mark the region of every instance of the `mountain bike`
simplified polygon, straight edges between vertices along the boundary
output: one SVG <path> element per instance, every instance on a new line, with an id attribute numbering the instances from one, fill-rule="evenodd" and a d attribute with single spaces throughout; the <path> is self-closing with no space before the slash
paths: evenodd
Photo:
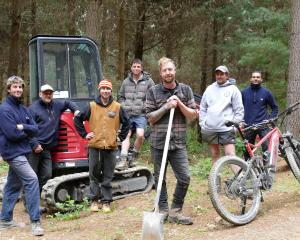
<path id="1" fill-rule="evenodd" d="M 296 179 L 300 182 L 300 144 L 289 131 L 282 134 L 280 130 L 277 126 L 277 121 L 282 117 L 281 125 L 286 117 L 298 108 L 299 102 L 297 103 L 289 107 L 276 118 L 263 121 L 263 122 L 242 128 L 237 123 L 231 122 L 226 123 L 227 126 L 233 126 L 238 130 L 244 145 L 245 150 L 250 155 L 246 160 L 236 156 L 225 156 L 219 159 L 213 166 L 210 173 L 208 183 L 210 199 L 214 207 L 220 216 L 225 220 L 235 225 L 243 225 L 252 221 L 256 216 L 259 210 L 261 201 L 263 201 L 262 190 L 270 190 L 273 184 L 276 170 L 276 166 L 279 152 L 286 161 L 290 167 Z M 249 133 L 255 130 L 269 128 L 270 130 L 267 135 L 261 139 L 255 144 L 250 144 L 245 138 Z M 262 153 L 258 153 L 261 145 L 266 142 L 268 145 L 268 150 Z"/>

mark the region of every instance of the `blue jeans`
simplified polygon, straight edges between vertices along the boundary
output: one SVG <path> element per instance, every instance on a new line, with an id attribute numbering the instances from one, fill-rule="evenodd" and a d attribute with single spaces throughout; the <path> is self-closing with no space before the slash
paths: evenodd
<path id="1" fill-rule="evenodd" d="M 172 203 L 171 208 L 178 208 L 182 209 L 185 197 L 189 186 L 190 180 L 189 166 L 186 149 L 177 149 L 168 151 L 166 167 L 164 177 L 162 184 L 161 194 L 159 201 L 159 210 L 168 210 L 168 198 L 166 182 L 165 180 L 166 176 L 166 171 L 168 163 L 170 163 L 174 173 L 177 180 L 176 186 L 173 195 L 173 199 Z M 160 170 L 163 153 L 163 150 L 157 149 L 151 147 L 151 152 L 152 158 L 154 165 L 154 170 L 155 186 L 157 186 Z"/>
<path id="2" fill-rule="evenodd" d="M 40 213 L 39 209 L 40 203 L 40 198 L 39 185 L 37 176 L 29 164 L 27 160 L 26 156 L 22 155 L 8 161 L 9 168 L 6 185 L 5 185 L 2 203 L 1 215 L 0 216 L 1 220 L 10 221 L 13 219 L 13 211 L 23 186 L 23 188 L 25 195 L 26 205 L 31 221 L 40 221 Z"/>

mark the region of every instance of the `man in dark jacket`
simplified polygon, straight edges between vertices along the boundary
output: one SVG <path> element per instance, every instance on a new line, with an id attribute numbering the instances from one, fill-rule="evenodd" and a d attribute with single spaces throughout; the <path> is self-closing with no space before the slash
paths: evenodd
<path id="1" fill-rule="evenodd" d="M 38 179 L 36 174 L 29 165 L 27 160 L 26 155 L 32 151 L 29 142 L 30 138 L 37 134 L 38 128 L 28 111 L 22 104 L 22 98 L 24 86 L 23 80 L 17 76 L 13 76 L 8 79 L 6 84 L 8 96 L 4 102 L 0 105 L 0 153 L 4 161 L 8 162 L 9 168 L 7 182 L 4 189 L 0 219 L 0 231 L 6 229 L 19 226 L 13 219 L 13 211 L 21 190 L 23 188 L 25 195 L 27 209 L 30 217 L 32 229 L 32 234 L 39 236 L 44 234 L 44 231 L 41 226 L 40 221 L 40 214 L 39 209 L 40 199 Z"/>
<path id="2" fill-rule="evenodd" d="M 276 103 L 275 99 L 272 94 L 269 90 L 261 86 L 262 81 L 263 81 L 261 72 L 256 71 L 252 73 L 250 81 L 251 85 L 242 90 L 242 98 L 245 112 L 244 116 L 244 120 L 247 125 L 255 124 L 271 118 L 275 118 L 278 114 L 278 107 Z M 264 129 L 259 129 L 246 136 L 246 137 L 250 143 L 254 144 L 257 134 L 261 139 L 270 131 L 269 127 Z M 268 143 L 266 142 L 262 144 L 263 152 L 267 151 L 268 147 Z M 245 158 L 249 157 L 248 154 L 245 154 Z M 270 114 L 268 110 L 268 106 L 271 110 Z"/>
<path id="3" fill-rule="evenodd" d="M 100 82 L 98 87 L 100 96 L 90 103 L 88 107 L 84 111 L 79 113 L 74 119 L 74 123 L 77 130 L 81 137 L 88 140 L 88 148 L 90 189 L 91 211 L 99 211 L 98 202 L 101 196 L 102 210 L 105 214 L 111 212 L 110 203 L 112 200 L 112 189 L 111 182 L 113 178 L 115 166 L 115 156 L 117 145 L 117 137 L 119 137 L 121 141 L 125 139 L 128 133 L 129 127 L 129 121 L 126 113 L 118 102 L 114 101 L 112 97 L 112 85 L 110 80 L 105 79 Z M 89 123 L 90 132 L 87 132 L 83 124 L 86 119 Z M 117 133 L 121 125 L 121 130 L 119 134 Z M 100 190 L 99 183 L 101 183 L 101 188 Z"/>
<path id="4" fill-rule="evenodd" d="M 37 137 L 33 138 L 31 141 L 33 152 L 29 156 L 29 162 L 31 166 L 37 174 L 39 179 L 40 187 L 40 191 L 47 181 L 52 178 L 52 161 L 50 153 L 50 149 L 56 146 L 58 142 L 58 134 L 60 118 L 61 114 L 66 110 L 69 109 L 73 112 L 75 112 L 75 115 L 79 113 L 78 107 L 75 104 L 68 100 L 63 100 L 53 99 L 53 94 L 54 90 L 50 85 L 46 84 L 41 87 L 39 94 L 40 98 L 32 104 L 29 108 L 30 113 L 35 121 L 38 125 L 38 133 Z"/>
<path id="5" fill-rule="evenodd" d="M 126 138 L 122 143 L 122 147 L 121 151 L 120 160 L 117 164 L 116 168 L 120 170 L 125 169 L 128 165 L 131 167 L 135 165 L 134 161 L 136 160 L 138 156 L 144 140 L 145 129 L 147 122 L 145 115 L 144 105 L 146 97 L 147 90 L 153 86 L 154 82 L 151 78 L 149 74 L 143 71 L 142 66 L 142 61 L 139 59 L 134 59 L 131 66 L 131 71 L 128 76 L 123 82 L 119 92 L 118 99 L 122 106 L 128 114 L 130 122 L 131 128 Z M 127 161 L 128 151 L 130 147 L 130 138 L 132 135 L 134 129 L 136 132 L 136 138 L 133 150 L 132 157 L 128 163 Z"/>

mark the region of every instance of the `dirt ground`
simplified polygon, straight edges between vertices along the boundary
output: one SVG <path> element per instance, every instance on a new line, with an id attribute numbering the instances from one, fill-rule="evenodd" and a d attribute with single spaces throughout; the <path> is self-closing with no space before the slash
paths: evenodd
<path id="1" fill-rule="evenodd" d="M 300 239 L 300 187 L 283 161 L 281 161 L 276 176 L 276 180 L 272 192 L 264 192 L 264 201 L 256 219 L 248 225 L 236 227 L 220 219 L 213 207 L 207 194 L 207 181 L 201 181 L 193 178 L 186 200 L 184 212 L 193 218 L 194 224 L 190 226 L 182 226 L 174 224 L 164 224 L 164 231 L 165 239 L 176 240 L 219 239 L 226 240 L 233 239 L 262 240 Z M 59 239 L 72 240 L 92 239 L 111 240 L 130 240 L 141 239 L 141 232 L 143 211 L 148 211 L 152 208 L 155 191 L 149 193 L 124 199 L 114 202 L 114 211 L 109 214 L 85 212 L 80 219 L 68 221 L 60 221 L 43 215 L 42 222 L 45 229 L 45 235 L 38 239 L 61 240 Z M 24 211 L 23 203 L 19 202 L 16 207 L 14 219 L 17 221 L 22 221 L 26 223 L 26 227 L 21 229 L 13 229 L 0 232 L 0 239 L 4 240 L 34 239 L 30 233 L 30 227 L 28 216 Z M 170 197 L 173 190 L 175 180 L 172 173 L 168 171 L 169 193 Z"/>

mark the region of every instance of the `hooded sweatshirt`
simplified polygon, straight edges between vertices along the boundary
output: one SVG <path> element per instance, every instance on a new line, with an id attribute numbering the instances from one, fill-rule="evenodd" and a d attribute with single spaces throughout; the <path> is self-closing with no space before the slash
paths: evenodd
<path id="1" fill-rule="evenodd" d="M 83 121 L 89 121 L 91 125 L 91 130 L 97 135 L 93 139 L 89 141 L 89 147 L 92 147 L 102 149 L 112 149 L 116 147 L 117 139 L 114 134 L 115 126 L 112 127 L 113 124 L 121 125 L 120 132 L 117 134 L 122 142 L 126 137 L 130 128 L 129 121 L 127 114 L 124 109 L 120 105 L 118 113 L 113 112 L 111 107 L 114 107 L 114 105 L 119 104 L 113 100 L 113 97 L 111 97 L 106 105 L 101 101 L 101 97 L 99 96 L 92 102 L 82 111 L 78 115 L 74 117 L 74 124 L 79 135 L 84 139 L 88 133 L 84 126 Z M 107 146 L 103 143 L 110 141 L 113 136 L 114 137 L 115 143 L 112 145 Z M 93 143 L 96 139 L 100 140 L 96 143 Z M 98 125 L 96 123 L 98 117 Z M 116 116 L 120 119 L 115 119 Z M 103 138 L 102 140 L 98 137 Z M 102 116 L 104 112 L 104 116 Z M 116 126 L 119 128 L 120 126 Z"/>
<path id="2" fill-rule="evenodd" d="M 226 121 L 233 121 L 238 123 L 242 121 L 244 116 L 244 109 L 241 94 L 238 88 L 234 85 L 228 81 L 222 85 L 220 85 L 216 82 L 207 87 L 207 88 L 203 95 L 200 106 L 200 113 L 199 120 L 201 128 L 206 131 L 217 132 L 221 132 L 230 131 L 233 127 L 227 127 L 225 124 Z"/>

